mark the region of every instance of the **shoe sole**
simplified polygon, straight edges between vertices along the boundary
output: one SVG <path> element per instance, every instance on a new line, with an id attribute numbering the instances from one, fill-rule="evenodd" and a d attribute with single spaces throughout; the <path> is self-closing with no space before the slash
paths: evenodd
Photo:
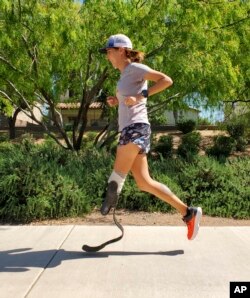
<path id="1" fill-rule="evenodd" d="M 194 231 L 192 237 L 188 240 L 194 240 L 197 235 L 199 230 L 199 226 L 202 215 L 202 210 L 199 206 L 197 209 L 197 212 L 195 218 L 194 227 Z"/>

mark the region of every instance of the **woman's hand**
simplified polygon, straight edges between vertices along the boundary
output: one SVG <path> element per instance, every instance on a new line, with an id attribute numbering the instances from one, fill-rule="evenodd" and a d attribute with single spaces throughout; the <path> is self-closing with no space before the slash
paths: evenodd
<path id="1" fill-rule="evenodd" d="M 116 96 L 108 96 L 107 98 L 107 102 L 110 107 L 113 107 L 118 105 L 118 100 Z"/>
<path id="2" fill-rule="evenodd" d="M 130 106 L 132 106 L 138 103 L 137 98 L 134 96 L 128 96 L 130 97 L 126 97 L 124 101 L 125 105 Z"/>

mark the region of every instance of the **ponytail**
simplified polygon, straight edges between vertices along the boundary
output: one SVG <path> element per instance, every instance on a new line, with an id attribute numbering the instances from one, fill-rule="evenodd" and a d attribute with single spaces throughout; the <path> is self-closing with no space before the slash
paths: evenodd
<path id="1" fill-rule="evenodd" d="M 133 62 L 136 62 L 141 63 L 144 59 L 145 54 L 142 52 L 134 50 L 128 49 L 125 50 L 126 56 L 126 57 L 130 59 L 132 63 Z"/>

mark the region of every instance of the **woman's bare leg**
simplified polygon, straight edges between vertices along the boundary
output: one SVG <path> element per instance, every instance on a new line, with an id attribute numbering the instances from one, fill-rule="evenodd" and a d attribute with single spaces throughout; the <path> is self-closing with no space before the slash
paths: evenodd
<path id="1" fill-rule="evenodd" d="M 114 169 L 115 171 L 126 175 L 127 174 L 128 174 L 131 169 L 132 165 L 133 165 L 136 158 L 137 157 L 140 150 L 140 148 L 136 145 L 132 143 L 127 143 L 129 144 L 118 146 L 117 148 L 116 157 L 114 165 Z"/>
<path id="2" fill-rule="evenodd" d="M 152 179 L 149 174 L 147 158 L 146 154 L 138 154 L 134 160 L 134 162 L 131 168 L 132 173 L 138 187 L 143 191 L 148 192 L 168 203 L 176 209 L 184 216 L 186 215 L 187 211 L 187 205 L 185 204 L 173 193 L 164 185 Z"/>

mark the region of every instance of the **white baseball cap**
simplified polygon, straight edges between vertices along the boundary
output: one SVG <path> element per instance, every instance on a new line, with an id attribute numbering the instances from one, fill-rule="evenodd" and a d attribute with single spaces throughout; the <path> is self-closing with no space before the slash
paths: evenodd
<path id="1" fill-rule="evenodd" d="M 118 47 L 132 49 L 132 43 L 131 41 L 126 35 L 122 34 L 118 34 L 110 36 L 107 42 L 105 47 L 100 49 L 99 52 L 104 53 L 106 53 L 108 48 L 120 48 Z"/>

